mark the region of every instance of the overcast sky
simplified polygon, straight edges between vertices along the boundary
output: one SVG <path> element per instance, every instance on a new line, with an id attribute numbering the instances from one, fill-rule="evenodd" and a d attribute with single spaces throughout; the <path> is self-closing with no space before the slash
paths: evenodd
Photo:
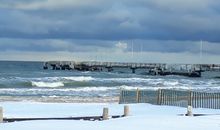
<path id="1" fill-rule="evenodd" d="M 30 60 L 39 61 L 52 60 L 82 60 L 117 61 L 147 62 L 174 63 L 220 63 L 220 0 L 119 0 L 27 0 L 0 0 L 0 60 Z"/>

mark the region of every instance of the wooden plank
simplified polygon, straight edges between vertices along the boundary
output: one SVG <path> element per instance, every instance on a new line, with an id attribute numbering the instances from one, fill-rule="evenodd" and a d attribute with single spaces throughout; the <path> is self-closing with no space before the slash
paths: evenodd
<path id="1" fill-rule="evenodd" d="M 101 121 L 103 120 L 103 116 L 88 116 L 86 117 L 60 117 L 44 118 L 4 118 L 3 121 L 6 122 L 10 122 L 25 121 L 29 121 L 44 120 L 80 120 L 93 121 L 97 121 L 95 120 Z M 122 115 L 115 115 L 113 116 L 109 117 L 111 118 L 120 118 L 125 116 Z"/>

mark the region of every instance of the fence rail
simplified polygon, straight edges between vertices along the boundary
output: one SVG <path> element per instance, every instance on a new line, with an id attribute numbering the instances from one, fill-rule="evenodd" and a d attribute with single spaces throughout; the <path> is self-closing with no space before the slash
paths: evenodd
<path id="1" fill-rule="evenodd" d="M 220 109 L 220 93 L 216 93 L 200 92 L 192 91 L 172 90 L 160 89 L 156 91 L 150 90 L 142 90 L 136 89 L 138 90 L 123 90 L 121 91 L 119 103 L 121 104 L 134 103 L 147 103 L 159 105 L 164 105 L 175 106 L 186 107 L 189 105 L 195 108 L 203 108 Z"/>

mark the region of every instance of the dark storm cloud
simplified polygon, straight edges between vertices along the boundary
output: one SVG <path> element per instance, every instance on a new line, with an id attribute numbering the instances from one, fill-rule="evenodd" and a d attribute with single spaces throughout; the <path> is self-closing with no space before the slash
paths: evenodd
<path id="1" fill-rule="evenodd" d="M 219 20 L 218 13 L 212 1 L 203 0 L 207 5 L 200 5 L 201 1 L 196 0 L 195 2 L 177 2 L 173 0 L 163 1 L 160 0 L 156 2 L 151 0 L 147 1 L 137 0 L 139 1 L 124 1 L 120 2 L 116 1 L 109 1 L 105 2 L 95 1 L 96 4 L 88 5 L 94 2 L 87 0 L 88 4 L 78 1 L 72 2 L 69 0 L 65 0 L 62 2 L 55 1 L 53 2 L 49 1 L 33 1 L 33 3 L 24 1 L 13 3 L 11 0 L 8 5 L 3 3 L 1 11 L 2 18 L 14 26 L 8 26 L 1 30 L 6 32 L 5 34 L 1 33 L 1 37 L 13 37 L 36 38 L 68 38 L 103 39 L 111 39 L 115 40 L 135 38 L 146 39 L 163 39 L 180 40 L 184 39 L 189 40 L 196 40 L 201 37 L 208 40 L 212 40 L 216 41 L 219 40 L 216 33 L 220 32 L 219 31 L 216 20 Z M 35 28 L 45 28 L 40 31 L 36 31 Z M 15 28 L 14 24 L 20 27 Z M 201 9 L 197 6 L 201 6 Z"/>
<path id="2" fill-rule="evenodd" d="M 219 24 L 220 18 L 220 12 L 219 8 L 220 4 L 218 0 L 163 0 L 124 0 L 120 1 L 110 0 L 44 0 L 22 0 L 18 1 L 12 0 L 2 0 L 0 3 L 0 37 L 3 39 L 11 39 L 12 44 L 18 42 L 15 48 L 5 45 L 0 48 L 3 50 L 12 49 L 40 51 L 66 50 L 71 51 L 77 49 L 69 49 L 70 47 L 74 48 L 76 45 L 81 46 L 88 46 L 113 47 L 115 43 L 111 41 L 138 39 L 142 42 L 144 48 L 143 51 L 178 52 L 184 52 L 186 51 L 195 52 L 197 45 L 191 44 L 191 42 L 199 41 L 202 39 L 210 43 L 213 42 L 218 43 L 220 40 L 220 28 Z M 65 42 L 52 46 L 47 46 L 52 44 L 49 39 L 55 39 L 55 41 L 63 41 Z M 33 43 L 34 39 L 42 42 L 38 43 Z M 30 44 L 24 48 L 21 44 Z M 58 45 L 68 46 L 66 49 Z M 25 39 L 22 41 L 15 39 Z M 76 42 L 72 42 L 75 40 L 79 40 Z M 1 44 L 4 44 L 1 39 Z"/>

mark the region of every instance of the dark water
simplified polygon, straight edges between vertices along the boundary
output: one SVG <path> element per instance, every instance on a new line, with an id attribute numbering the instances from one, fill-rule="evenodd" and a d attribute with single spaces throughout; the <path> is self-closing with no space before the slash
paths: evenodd
<path id="1" fill-rule="evenodd" d="M 91 102 L 116 101 L 121 89 L 143 89 L 156 90 L 160 88 L 165 89 L 190 89 L 202 91 L 220 91 L 220 79 L 213 77 L 220 76 L 220 72 L 207 72 L 203 73 L 203 77 L 199 78 L 192 78 L 177 76 L 152 76 L 141 74 L 132 74 L 131 70 L 119 69 L 115 72 L 81 72 L 77 71 L 49 70 L 42 70 L 43 63 L 39 62 L 12 62 L 0 61 L 0 101 L 22 101 L 26 100 L 30 101 L 61 102 Z"/>

